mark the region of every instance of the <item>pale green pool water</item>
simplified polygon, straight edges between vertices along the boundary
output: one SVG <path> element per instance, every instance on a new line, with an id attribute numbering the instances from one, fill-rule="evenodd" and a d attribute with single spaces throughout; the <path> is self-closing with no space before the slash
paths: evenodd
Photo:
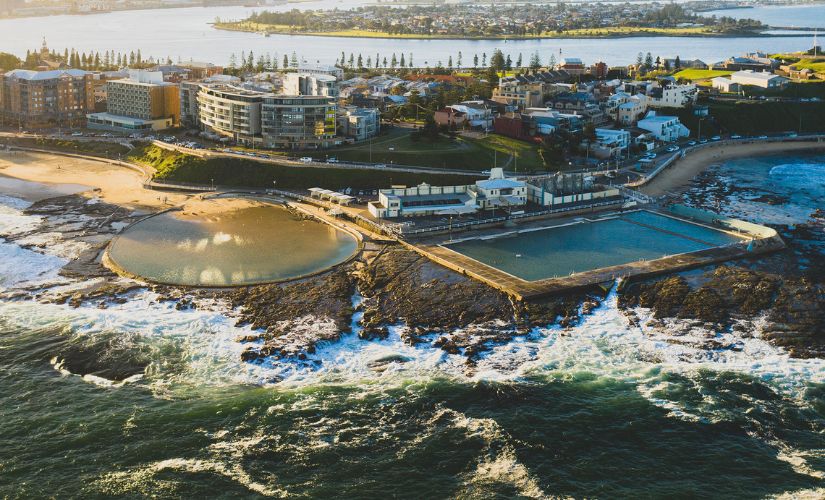
<path id="1" fill-rule="evenodd" d="M 724 232 L 647 211 L 636 211 L 624 214 L 618 218 L 579 223 L 510 235 L 488 240 L 474 239 L 446 245 L 450 249 L 510 274 L 529 281 L 565 276 L 571 273 L 625 264 L 643 259 L 650 260 L 681 253 L 692 252 L 736 242 L 742 240 Z"/>
<path id="2" fill-rule="evenodd" d="M 113 244 L 109 250 L 109 256 L 120 267 L 133 274 L 155 282 L 186 285 L 220 286 L 252 284 L 293 278 L 320 271 L 345 260 L 356 251 L 358 244 L 353 236 L 321 222 L 303 219 L 278 206 L 259 203 L 223 212 L 215 211 L 201 218 L 182 218 L 178 212 L 165 213 L 142 221 L 125 231 Z"/>

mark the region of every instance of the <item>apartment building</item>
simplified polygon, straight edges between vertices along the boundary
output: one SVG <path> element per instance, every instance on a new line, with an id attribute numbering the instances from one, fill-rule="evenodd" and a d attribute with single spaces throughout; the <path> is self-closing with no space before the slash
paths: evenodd
<path id="1" fill-rule="evenodd" d="M 324 74 L 335 77 L 339 81 L 344 80 L 344 70 L 338 66 L 319 64 L 311 64 L 303 63 L 298 66 L 297 71 L 298 74 Z"/>
<path id="2" fill-rule="evenodd" d="M 341 111 L 338 116 L 338 132 L 342 135 L 349 137 L 357 141 L 362 141 L 376 136 L 380 132 L 381 118 L 380 112 L 374 108 L 358 108 L 350 105 Z"/>
<path id="3" fill-rule="evenodd" d="M 172 128 L 180 125 L 180 98 L 178 86 L 164 81 L 161 71 L 133 71 L 129 72 L 129 78 L 107 81 L 106 86 L 106 113 L 95 113 L 88 115 L 88 126 L 92 128 L 113 130 L 127 132 L 144 132 Z"/>
<path id="4" fill-rule="evenodd" d="M 336 128 L 336 104 L 332 99 L 321 96 L 299 96 L 267 95 L 262 98 L 262 104 L 260 114 L 260 123 L 263 142 L 266 147 L 287 149 L 313 149 L 330 147 L 335 144 Z"/>
<path id="5" fill-rule="evenodd" d="M 249 90 L 227 84 L 206 84 L 201 86 L 198 95 L 198 119 L 204 129 L 229 138 L 241 143 L 250 144 L 260 142 L 262 129 L 261 116 L 264 99 L 273 96 L 270 94 Z"/>
<path id="6" fill-rule="evenodd" d="M 339 94 L 339 90 L 336 77 L 327 74 L 313 73 L 289 73 L 284 76 L 282 89 L 282 93 L 286 95 L 313 96 L 321 96 L 333 98 L 337 98 Z"/>
<path id="7" fill-rule="evenodd" d="M 0 75 L 0 118 L 6 124 L 15 124 L 26 128 L 76 124 L 82 124 L 87 114 L 95 110 L 95 97 L 92 73 L 74 69 L 43 71 L 35 71 L 18 69 Z"/>

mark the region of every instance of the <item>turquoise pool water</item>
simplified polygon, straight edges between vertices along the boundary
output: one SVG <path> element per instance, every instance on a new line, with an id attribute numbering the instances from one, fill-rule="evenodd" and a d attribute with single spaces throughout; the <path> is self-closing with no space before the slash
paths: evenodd
<path id="1" fill-rule="evenodd" d="M 488 240 L 474 239 L 446 245 L 450 249 L 510 274 L 529 281 L 565 276 L 571 273 L 630 263 L 641 259 L 650 260 L 676 254 L 697 251 L 740 241 L 737 237 L 717 230 L 647 211 L 634 211 L 615 218 L 599 220 L 591 222 L 583 221 L 568 225 L 504 236 Z"/>

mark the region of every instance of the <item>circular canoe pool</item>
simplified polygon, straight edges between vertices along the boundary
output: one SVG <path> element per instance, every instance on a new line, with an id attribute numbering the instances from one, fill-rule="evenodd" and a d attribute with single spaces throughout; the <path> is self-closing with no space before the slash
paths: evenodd
<path id="1" fill-rule="evenodd" d="M 224 198 L 191 202 L 178 211 L 169 211 L 143 220 L 128 228 L 112 242 L 108 250 L 108 260 L 115 270 L 147 281 L 166 284 L 196 286 L 229 286 L 265 283 L 292 279 L 320 272 L 349 259 L 358 249 L 358 242 L 354 236 L 325 223 L 297 215 L 281 206 L 256 200 Z"/>

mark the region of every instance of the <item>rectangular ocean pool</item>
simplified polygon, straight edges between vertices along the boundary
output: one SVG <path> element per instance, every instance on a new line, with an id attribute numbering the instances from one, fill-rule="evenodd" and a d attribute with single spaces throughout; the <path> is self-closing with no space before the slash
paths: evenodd
<path id="1" fill-rule="evenodd" d="M 471 239 L 444 245 L 445 247 L 485 264 L 527 281 L 566 276 L 574 273 L 629 263 L 641 260 L 651 260 L 677 254 L 697 251 L 742 241 L 742 239 L 718 230 L 648 211 L 632 211 L 613 218 L 576 222 L 571 224 L 525 232 L 509 234 L 487 239 Z"/>

